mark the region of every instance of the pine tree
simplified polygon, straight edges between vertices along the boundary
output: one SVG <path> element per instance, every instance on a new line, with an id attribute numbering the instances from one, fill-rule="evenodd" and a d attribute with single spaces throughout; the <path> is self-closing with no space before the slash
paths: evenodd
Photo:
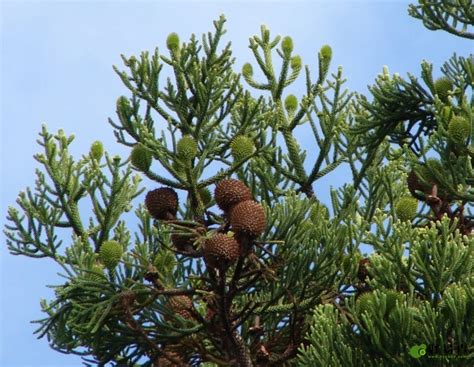
<path id="1" fill-rule="evenodd" d="M 38 321 L 38 336 L 48 338 L 53 349 L 83 356 L 86 365 L 151 366 L 404 365 L 421 363 L 408 353 L 421 353 L 422 344 L 472 356 L 473 324 L 474 309 L 473 284 L 474 246 L 468 205 L 471 200 L 471 131 L 450 126 L 450 120 L 461 117 L 472 122 L 472 104 L 466 96 L 473 80 L 472 59 L 454 57 L 442 69 L 455 86 L 437 97 L 430 64 L 422 64 L 422 76 L 428 88 L 385 72 L 372 88 L 374 101 L 345 90 L 342 68 L 330 75 L 332 51 L 328 44 L 320 48 L 316 75 L 305 67 L 306 93 L 299 97 L 286 93 L 286 88 L 298 79 L 304 66 L 291 37 L 272 37 L 266 26 L 249 41 L 254 60 L 244 65 L 241 74 L 235 70 L 230 44 L 221 46 L 225 22 L 224 16 L 214 22 L 214 31 L 183 43 L 175 32 L 167 38 L 167 54 L 143 52 L 139 58 L 122 56 L 126 70 L 114 69 L 130 93 L 117 99 L 117 120 L 109 119 L 118 142 L 130 148 L 131 158 L 111 157 L 97 141 L 78 161 L 68 152 L 74 138 L 61 131 L 53 135 L 44 126 L 38 141 L 44 151 L 34 157 L 44 168 L 38 171 L 35 187 L 19 194 L 17 208 L 9 207 L 6 234 L 12 254 L 52 259 L 61 266 L 66 281 L 55 287 L 55 299 L 41 301 L 45 317 Z M 331 191 L 331 211 L 317 199 L 312 186 L 341 165 L 350 166 L 355 182 Z M 309 154 L 298 145 L 294 131 L 304 124 L 313 132 L 315 149 Z M 136 230 L 123 216 L 135 206 Z M 376 251 L 370 255 L 361 255 L 360 244 L 371 244 Z M 162 88 L 160 82 L 164 67 L 173 73 Z M 66 228 L 72 234 L 68 243 L 57 238 Z M 432 149 L 441 156 L 437 162 L 425 157 Z M 219 164 L 220 170 L 215 174 L 210 165 Z M 415 208 L 412 195 L 423 204 Z M 404 179 L 412 173 L 411 186 Z"/>
<path id="2" fill-rule="evenodd" d="M 407 80 L 396 74 L 391 76 L 387 67 L 370 88 L 371 98 L 358 96 L 355 105 L 355 124 L 350 130 L 366 149 L 361 149 L 358 155 L 366 154 L 355 177 L 355 186 L 364 201 L 356 229 L 356 245 L 371 245 L 374 251 L 349 272 L 344 283 L 353 285 L 342 296 L 340 302 L 318 305 L 314 310 L 306 344 L 301 346 L 297 363 L 303 366 L 473 366 L 474 359 L 474 281 L 472 229 L 474 225 L 472 213 L 474 172 L 472 168 L 474 105 L 473 93 L 474 79 L 473 54 L 463 58 L 455 55 L 441 67 L 443 75 L 434 81 L 432 65 L 426 61 L 421 64 L 421 81 L 410 74 Z M 419 1 L 418 5 L 411 5 L 409 12 L 430 29 L 442 29 L 459 36 L 474 38 L 467 28 L 474 25 L 472 1 Z"/>

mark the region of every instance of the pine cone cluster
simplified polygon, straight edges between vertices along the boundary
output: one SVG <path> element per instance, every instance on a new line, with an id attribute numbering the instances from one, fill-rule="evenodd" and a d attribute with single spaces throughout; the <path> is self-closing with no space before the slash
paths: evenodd
<path id="1" fill-rule="evenodd" d="M 240 234 L 245 234 L 252 238 L 255 238 L 262 234 L 266 226 L 266 218 L 264 210 L 262 206 L 254 200 L 251 191 L 245 184 L 238 180 L 234 179 L 225 179 L 216 184 L 215 196 L 215 200 L 217 204 L 224 212 L 230 223 L 232 230 Z"/>
<path id="2" fill-rule="evenodd" d="M 250 190 L 245 184 L 238 180 L 234 179 L 223 179 L 216 186 L 214 197 L 217 204 L 224 212 L 224 215 L 232 231 L 230 234 L 220 233 L 216 233 L 205 241 L 203 248 L 204 258 L 208 266 L 215 268 L 226 268 L 237 260 L 240 256 L 244 256 L 249 252 L 247 247 L 252 241 L 264 232 L 266 225 L 266 218 L 264 210 L 262 206 L 254 200 Z"/>
<path id="3" fill-rule="evenodd" d="M 245 256 L 250 252 L 252 241 L 264 232 L 267 224 L 265 212 L 261 204 L 254 200 L 251 190 L 242 182 L 236 179 L 224 179 L 217 183 L 214 195 L 215 202 L 224 212 L 224 217 L 226 221 L 226 231 L 230 228 L 232 232 L 224 233 L 221 229 L 202 242 L 202 254 L 208 266 L 215 268 L 226 268 L 237 261 L 240 256 Z M 145 206 L 152 217 L 158 220 L 175 220 L 178 208 L 178 196 L 172 188 L 162 187 L 148 192 L 145 199 Z M 199 235 L 194 234 L 172 233 L 171 240 L 176 249 L 181 252 L 196 251 L 194 245 L 199 236 L 205 233 L 207 228 L 203 226 L 194 229 Z M 212 201 L 212 196 L 207 189 L 201 189 L 199 193 L 205 205 L 209 205 Z"/>

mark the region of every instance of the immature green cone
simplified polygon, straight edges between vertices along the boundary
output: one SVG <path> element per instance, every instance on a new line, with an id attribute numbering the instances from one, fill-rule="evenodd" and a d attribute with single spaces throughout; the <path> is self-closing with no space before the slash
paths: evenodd
<path id="1" fill-rule="evenodd" d="M 284 37 L 281 43 L 281 47 L 284 55 L 287 57 L 289 57 L 290 56 L 292 51 L 293 51 L 293 41 L 291 37 L 287 36 L 285 37 Z"/>
<path id="2" fill-rule="evenodd" d="M 102 142 L 98 141 L 94 141 L 96 142 L 93 142 L 90 149 L 90 153 L 92 157 L 98 161 L 99 160 L 100 160 L 103 155 L 104 151 L 104 148 Z"/>
<path id="3" fill-rule="evenodd" d="M 415 198 L 411 197 L 402 197 L 398 202 L 395 209 L 396 213 L 398 219 L 402 221 L 411 221 L 416 215 L 418 206 L 418 202 Z"/>
<path id="4" fill-rule="evenodd" d="M 451 120 L 448 126 L 448 134 L 450 138 L 454 143 L 459 144 L 465 144 L 470 135 L 471 124 L 467 119 L 461 116 L 454 116 Z"/>
<path id="5" fill-rule="evenodd" d="M 447 77 L 441 77 L 434 82 L 434 86 L 435 92 L 443 103 L 447 103 L 448 102 L 449 90 L 450 92 L 453 88 L 453 82 Z"/>
<path id="6" fill-rule="evenodd" d="M 297 56 L 292 57 L 290 63 L 290 65 L 291 69 L 300 69 L 302 65 L 302 61 L 300 56 L 296 55 Z"/>
<path id="7" fill-rule="evenodd" d="M 284 103 L 285 107 L 286 110 L 290 113 L 294 112 L 297 108 L 298 106 L 298 102 L 297 97 L 291 94 L 287 96 Z"/>
<path id="8" fill-rule="evenodd" d="M 185 135 L 178 141 L 176 149 L 177 149 L 177 154 L 180 159 L 184 161 L 190 161 L 196 157 L 197 153 L 198 147 L 197 143 L 192 136 L 188 135 Z"/>
<path id="9" fill-rule="evenodd" d="M 99 252 L 99 258 L 102 263 L 109 269 L 113 269 L 117 266 L 121 259 L 123 254 L 123 248 L 121 244 L 113 240 L 105 241 L 101 246 Z"/>
<path id="10" fill-rule="evenodd" d="M 453 113 L 452 108 L 449 106 L 444 106 L 441 112 L 441 115 L 443 120 L 449 122 L 451 118 Z"/>
<path id="11" fill-rule="evenodd" d="M 331 60 L 332 56 L 332 50 L 330 46 L 329 45 L 325 45 L 321 47 L 320 52 L 321 57 L 326 60 Z"/>
<path id="12" fill-rule="evenodd" d="M 234 161 L 238 162 L 246 158 L 254 152 L 255 148 L 253 141 L 248 137 L 244 135 L 239 135 L 233 139 L 230 145 L 231 149 L 231 153 L 234 159 Z"/>
<path id="13" fill-rule="evenodd" d="M 150 152 L 141 144 L 136 144 L 133 148 L 130 155 L 131 162 L 133 166 L 143 172 L 147 172 L 149 169 L 151 165 L 152 161 L 152 156 Z"/>
<path id="14" fill-rule="evenodd" d="M 253 74 L 253 68 L 251 64 L 249 63 L 247 63 L 243 65 L 242 69 L 242 73 L 246 79 L 252 76 Z"/>
<path id="15" fill-rule="evenodd" d="M 117 109 L 117 113 L 119 114 L 120 119 L 124 119 L 127 120 L 127 118 L 131 115 L 132 111 L 132 107 L 128 98 L 124 96 L 120 96 L 117 100 L 116 105 Z"/>
<path id="16" fill-rule="evenodd" d="M 178 34 L 173 32 L 168 35 L 166 43 L 169 50 L 174 50 L 178 49 L 180 44 L 180 40 Z"/>

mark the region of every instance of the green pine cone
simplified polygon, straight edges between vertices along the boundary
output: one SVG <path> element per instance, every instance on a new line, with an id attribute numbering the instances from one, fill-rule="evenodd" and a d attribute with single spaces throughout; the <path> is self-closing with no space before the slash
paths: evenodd
<path id="1" fill-rule="evenodd" d="M 291 69 L 300 69 L 302 64 L 302 62 L 301 57 L 297 55 L 291 58 L 290 65 Z"/>
<path id="2" fill-rule="evenodd" d="M 297 109 L 298 105 L 298 102 L 297 97 L 291 94 L 287 96 L 284 103 L 285 104 L 285 108 L 289 113 L 293 112 Z"/>
<path id="3" fill-rule="evenodd" d="M 101 141 L 96 141 L 91 144 L 90 153 L 93 158 L 98 161 L 100 160 L 103 155 L 104 151 L 104 149 L 103 145 Z"/>
<path id="4" fill-rule="evenodd" d="M 234 161 L 238 162 L 246 158 L 254 152 L 255 146 L 251 138 L 244 135 L 240 135 L 235 137 L 232 141 L 230 145 L 231 149 L 231 153 L 234 159 Z"/>
<path id="5" fill-rule="evenodd" d="M 169 50 L 174 50 L 178 49 L 180 44 L 180 40 L 178 34 L 173 32 L 168 35 L 166 43 Z"/>
<path id="6" fill-rule="evenodd" d="M 242 69 L 242 73 L 244 76 L 245 77 L 251 77 L 253 74 L 253 68 L 251 64 L 249 63 L 247 63 L 243 65 Z"/>
<path id="7" fill-rule="evenodd" d="M 138 169 L 143 172 L 147 172 L 149 169 L 151 165 L 152 161 L 152 156 L 150 152 L 141 144 L 139 143 L 134 146 L 131 152 L 130 157 L 132 165 Z"/>
<path id="8" fill-rule="evenodd" d="M 192 136 L 188 135 L 185 135 L 178 141 L 177 146 L 177 155 L 181 160 L 186 161 L 184 162 L 190 161 L 196 157 L 197 153 L 198 147 L 197 143 Z"/>
<path id="9" fill-rule="evenodd" d="M 109 269 L 113 269 L 117 266 L 121 259 L 123 254 L 123 248 L 121 244 L 113 240 L 105 241 L 101 246 L 99 252 L 99 258 L 102 263 Z"/>
<path id="10" fill-rule="evenodd" d="M 398 219 L 402 221 L 411 221 L 416 215 L 417 214 L 418 202 L 415 198 L 411 197 L 402 197 L 398 202 L 395 209 Z"/>
<path id="11" fill-rule="evenodd" d="M 451 91 L 452 90 L 454 86 L 452 80 L 447 77 L 441 77 L 434 82 L 434 86 L 435 92 L 443 103 L 447 103 L 448 101 L 449 91 Z"/>
<path id="12" fill-rule="evenodd" d="M 448 126 L 448 135 L 453 142 L 457 144 L 465 144 L 470 135 L 471 125 L 469 121 L 465 118 L 461 116 L 454 116 L 451 120 Z"/>
<path id="13" fill-rule="evenodd" d="M 293 51 L 293 41 L 291 37 L 287 36 L 285 37 L 284 37 L 281 43 L 281 47 L 284 55 L 287 57 L 289 57 L 290 56 L 292 51 Z"/>
<path id="14" fill-rule="evenodd" d="M 453 113 L 452 108 L 448 106 L 444 106 L 441 113 L 442 119 L 447 122 L 449 122 L 451 118 Z"/>
<path id="15" fill-rule="evenodd" d="M 332 48 L 328 45 L 324 45 L 320 50 L 320 54 L 323 59 L 327 60 L 331 60 L 332 56 Z"/>
<path id="16" fill-rule="evenodd" d="M 117 100 L 116 105 L 117 105 L 117 109 L 119 116 L 125 118 L 129 117 L 132 112 L 132 108 L 130 102 L 128 98 L 124 96 L 120 96 Z"/>

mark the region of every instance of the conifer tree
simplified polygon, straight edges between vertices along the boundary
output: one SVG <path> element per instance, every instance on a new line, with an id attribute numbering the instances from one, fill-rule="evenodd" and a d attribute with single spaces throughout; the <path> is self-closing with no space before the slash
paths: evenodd
<path id="1" fill-rule="evenodd" d="M 356 246 L 363 244 L 373 246 L 374 252 L 362 258 L 358 267 L 349 272 L 345 282 L 353 287 L 341 297 L 339 302 L 318 305 L 314 311 L 306 345 L 301 345 L 298 362 L 302 366 L 472 366 L 474 362 L 474 242 L 472 236 L 474 224 L 472 212 L 473 197 L 472 178 L 474 103 L 474 60 L 472 54 L 465 57 L 454 55 L 441 68 L 442 76 L 434 78 L 432 65 L 425 61 L 421 64 L 421 81 L 411 74 L 406 79 L 397 74 L 391 75 L 386 67 L 369 89 L 372 95 L 368 98 L 361 95 L 356 97 L 354 115 L 356 122 L 350 130 L 366 149 L 356 154 L 362 157 L 360 171 L 354 175 L 354 185 L 363 201 L 355 222 Z M 409 13 L 430 29 L 442 29 L 459 36 L 473 38 L 468 28 L 474 26 L 473 9 L 471 1 L 419 1 L 418 5 L 410 5 Z"/>
<path id="2" fill-rule="evenodd" d="M 47 337 L 51 347 L 61 352 L 82 355 L 87 366 L 317 366 L 422 365 L 423 345 L 473 357 L 474 275 L 474 244 L 470 236 L 472 224 L 468 205 L 473 198 L 471 156 L 472 91 L 474 68 L 472 58 L 453 57 L 443 68 L 444 80 L 433 81 L 431 64 L 422 64 L 423 86 L 411 75 L 408 81 L 385 70 L 371 89 L 373 101 L 345 90 L 342 67 L 330 74 L 332 51 L 327 44 L 319 49 L 316 70 L 303 64 L 291 37 L 272 36 L 266 26 L 248 41 L 254 58 L 236 71 L 230 43 L 222 46 L 225 17 L 215 20 L 213 32 L 183 42 L 175 32 L 168 36 L 165 52 L 143 52 L 138 58 L 122 56 L 124 68 L 114 67 L 128 92 L 117 100 L 117 117 L 109 120 L 118 143 L 130 148 L 129 159 L 109 155 L 98 141 L 78 160 L 68 152 L 75 137 L 42 129 L 38 142 L 44 151 L 34 156 L 41 166 L 34 186 L 19 194 L 16 207 L 10 207 L 5 231 L 12 254 L 53 259 L 62 269 L 64 280 L 58 279 L 54 299 L 41 301 L 45 317 L 37 321 L 39 337 Z M 341 165 L 350 167 L 355 181 L 331 191 L 330 209 L 317 199 L 312 186 Z M 294 132 L 303 126 L 312 130 L 315 148 L 307 153 L 299 145 Z M 287 87 L 302 77 L 307 87 L 303 96 L 287 94 Z M 362 256 L 359 246 L 370 243 L 376 252 Z M 133 210 L 136 225 L 124 216 Z M 67 240 L 58 237 L 66 229 L 70 234 Z M 171 73 L 164 80 L 163 69 Z"/>

